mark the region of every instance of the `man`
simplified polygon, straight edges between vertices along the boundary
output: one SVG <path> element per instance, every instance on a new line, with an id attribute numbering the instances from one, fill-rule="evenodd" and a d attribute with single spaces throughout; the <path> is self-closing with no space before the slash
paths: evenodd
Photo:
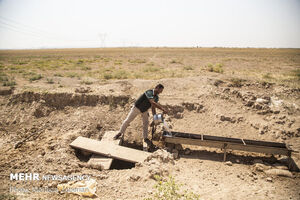
<path id="1" fill-rule="evenodd" d="M 157 108 L 163 111 L 163 113 L 168 113 L 167 109 L 163 108 L 158 102 L 159 98 L 158 94 L 162 93 L 164 88 L 163 84 L 159 84 L 153 89 L 148 90 L 139 97 L 132 108 L 127 117 L 124 121 L 120 129 L 118 134 L 114 136 L 114 140 L 124 136 L 124 133 L 126 129 L 134 118 L 139 114 L 141 114 L 143 122 L 143 138 L 146 143 L 148 143 L 149 139 L 147 138 L 148 134 L 149 115 L 148 110 L 151 106 L 152 110 L 152 114 L 155 115 L 156 113 L 156 108 Z"/>

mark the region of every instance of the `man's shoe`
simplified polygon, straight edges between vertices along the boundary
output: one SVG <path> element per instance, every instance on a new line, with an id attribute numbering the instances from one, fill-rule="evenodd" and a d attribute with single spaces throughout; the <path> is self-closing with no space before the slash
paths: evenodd
<path id="1" fill-rule="evenodd" d="M 119 139 L 122 135 L 122 133 L 120 132 L 112 138 L 115 140 Z"/>
<path id="2" fill-rule="evenodd" d="M 147 138 L 143 140 L 145 141 L 144 142 L 148 144 L 148 143 L 152 142 Z"/>

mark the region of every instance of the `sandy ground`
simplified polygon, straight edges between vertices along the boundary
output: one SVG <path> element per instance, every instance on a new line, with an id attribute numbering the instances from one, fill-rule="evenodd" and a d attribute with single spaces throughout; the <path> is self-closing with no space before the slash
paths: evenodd
<path id="1" fill-rule="evenodd" d="M 0 151 L 1 194 L 3 198 L 32 199 L 83 199 L 79 195 L 67 193 L 62 194 L 47 192 L 25 192 L 20 190 L 33 187 L 48 188 L 55 188 L 61 181 L 10 181 L 9 173 L 32 173 L 64 175 L 87 174 L 97 182 L 95 199 L 143 199 L 152 197 L 156 192 L 154 186 L 156 182 L 151 176 L 155 173 L 167 178 L 170 174 L 181 187 L 182 191 L 186 189 L 200 195 L 200 199 L 300 199 L 299 185 L 300 181 L 299 171 L 287 170 L 286 157 L 236 151 L 230 151 L 227 156 L 227 162 L 223 162 L 223 152 L 219 149 L 184 145 L 179 151 L 179 158 L 163 161 L 154 159 L 137 165 L 129 169 L 118 169 L 124 167 L 129 168 L 128 164 L 114 163 L 114 170 L 101 170 L 93 169 L 86 165 L 89 158 L 71 148 L 69 144 L 80 135 L 99 140 L 106 131 L 118 129 L 128 113 L 132 104 L 141 93 L 161 82 L 166 88 L 160 96 L 160 103 L 166 106 L 170 112 L 166 119 L 172 130 L 190 133 L 259 140 L 283 142 L 289 145 L 296 151 L 300 151 L 300 89 L 280 84 L 268 84 L 258 81 L 250 80 L 237 87 L 227 80 L 226 74 L 207 73 L 202 75 L 151 80 L 137 79 L 109 80 L 90 85 L 80 85 L 75 81 L 67 87 L 55 87 L 43 82 L 25 82 L 11 91 L 6 87 L 1 87 L 0 106 Z M 137 117 L 126 131 L 124 145 L 139 149 L 142 149 L 142 127 L 141 118 Z M 269 175 L 267 169 L 284 169 L 289 172 L 288 176 Z M 292 157 L 296 165 L 300 166 L 300 154 L 295 152 Z M 161 136 L 162 126 L 156 130 L 156 140 Z M 62 77 L 61 82 L 71 83 L 73 79 Z M 16 149 L 14 145 L 32 135 Z M 192 149 L 190 154 L 185 154 L 184 148 Z M 29 86 L 35 90 L 27 90 Z"/>

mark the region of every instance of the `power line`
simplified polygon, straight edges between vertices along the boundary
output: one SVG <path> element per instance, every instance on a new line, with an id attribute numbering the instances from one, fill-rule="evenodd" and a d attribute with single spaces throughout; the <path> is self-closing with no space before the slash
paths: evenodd
<path id="1" fill-rule="evenodd" d="M 43 39 L 47 38 L 47 39 L 63 41 L 70 42 L 91 42 L 98 43 L 98 39 L 92 40 L 73 40 L 68 38 L 64 38 L 60 36 L 48 33 L 31 26 L 25 25 L 14 20 L 12 20 L 2 16 L 0 16 L 0 25 L 3 27 L 12 31 L 28 35 L 41 39 Z M 105 44 L 106 33 L 104 37 L 102 42 L 105 46 L 104 42 Z"/>
<path id="2" fill-rule="evenodd" d="M 2 20 L 8 21 L 8 22 L 17 24 L 22 26 L 28 29 L 35 29 L 35 31 L 42 33 L 50 34 L 46 32 L 38 29 L 34 27 L 23 24 L 14 20 L 12 20 L 2 16 L 0 16 L 0 20 L 2 17 Z"/>
<path id="3" fill-rule="evenodd" d="M 1 26 L 11 31 L 17 32 L 20 33 L 32 36 L 37 37 L 40 39 L 41 39 L 41 37 L 33 34 L 27 33 L 29 32 L 24 32 L 8 26 L 3 25 L 5 24 L 0 24 L 0 26 Z"/>
<path id="4" fill-rule="evenodd" d="M 1 25 L 6 27 L 7 28 L 8 27 L 15 30 L 21 31 L 26 34 L 29 34 L 34 35 L 39 37 L 39 35 L 35 33 L 25 30 L 20 29 L 20 28 L 10 24 L 6 23 L 2 21 L 1 20 L 0 18 L 0 23 Z"/>

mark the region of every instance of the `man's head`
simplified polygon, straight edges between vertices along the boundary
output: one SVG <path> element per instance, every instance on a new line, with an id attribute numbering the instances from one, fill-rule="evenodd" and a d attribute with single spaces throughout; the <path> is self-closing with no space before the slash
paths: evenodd
<path id="1" fill-rule="evenodd" d="M 164 88 L 165 87 L 161 84 L 157 84 L 159 85 L 156 85 L 155 90 L 157 94 L 163 93 L 162 92 Z"/>

